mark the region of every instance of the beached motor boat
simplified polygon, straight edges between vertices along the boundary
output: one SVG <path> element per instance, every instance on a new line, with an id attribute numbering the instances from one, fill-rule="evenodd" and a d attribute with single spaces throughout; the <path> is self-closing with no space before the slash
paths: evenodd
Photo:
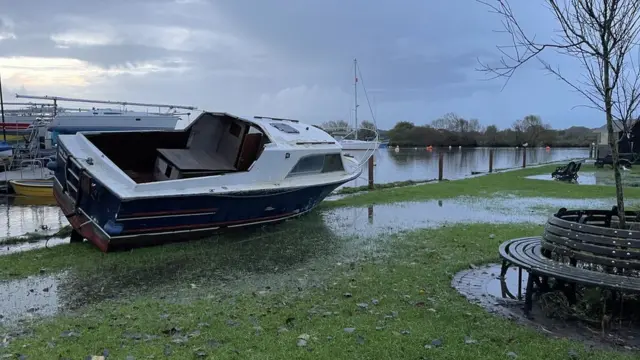
<path id="1" fill-rule="evenodd" d="M 243 118 L 224 113 L 204 112 L 182 130 L 132 131 L 60 135 L 56 160 L 48 165 L 55 172 L 54 197 L 73 227 L 72 241 L 88 239 L 105 252 L 114 247 L 159 243 L 205 236 L 223 229 L 278 222 L 307 213 L 339 186 L 360 176 L 363 165 L 343 155 L 341 145 L 322 129 L 298 121 L 263 117 Z"/>
<path id="2" fill-rule="evenodd" d="M 17 195 L 31 197 L 53 197 L 53 179 L 22 179 L 20 180 L 10 180 L 9 183 Z"/>

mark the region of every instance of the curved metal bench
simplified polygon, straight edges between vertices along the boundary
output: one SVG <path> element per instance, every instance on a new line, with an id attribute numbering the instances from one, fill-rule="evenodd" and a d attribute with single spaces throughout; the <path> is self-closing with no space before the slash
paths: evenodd
<path id="1" fill-rule="evenodd" d="M 640 293 L 640 238 L 640 231 L 611 228 L 615 221 L 617 212 L 615 208 L 611 210 L 583 210 L 568 211 L 564 208 L 549 217 L 542 237 L 528 237 L 509 240 L 500 245 L 499 252 L 503 262 L 501 276 L 504 276 L 511 265 L 519 267 L 519 279 L 523 269 L 529 273 L 525 295 L 525 313 L 530 312 L 532 305 L 532 296 L 535 285 L 543 289 L 548 287 L 548 279 L 553 278 L 562 285 L 568 284 L 573 288 L 575 297 L 575 283 L 605 288 L 615 291 L 620 291 Z M 636 213 L 626 212 L 628 219 L 632 221 L 640 220 Z M 568 263 L 557 259 L 568 259 Z M 521 292 L 519 280 L 519 298 Z"/>

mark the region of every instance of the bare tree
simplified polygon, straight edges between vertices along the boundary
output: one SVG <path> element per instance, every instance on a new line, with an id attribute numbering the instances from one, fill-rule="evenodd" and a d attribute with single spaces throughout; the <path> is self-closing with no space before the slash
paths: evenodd
<path id="1" fill-rule="evenodd" d="M 541 0 L 549 8 L 559 26 L 558 37 L 545 42 L 537 39 L 523 30 L 507 0 L 477 0 L 502 18 L 504 29 L 511 39 L 511 45 L 497 47 L 503 56 L 497 65 L 483 64 L 480 70 L 508 80 L 521 65 L 533 59 L 540 61 L 546 70 L 553 74 L 573 89 L 583 95 L 588 102 L 587 106 L 603 111 L 606 117 L 608 136 L 613 162 L 617 203 L 621 227 L 625 227 L 623 191 L 619 166 L 620 155 L 618 150 L 619 132 L 629 137 L 633 117 L 640 103 L 640 75 L 635 56 L 639 45 L 637 40 L 640 30 L 640 0 Z M 579 60 L 584 72 L 584 79 L 575 80 L 563 76 L 559 69 L 539 57 L 548 50 Z"/>

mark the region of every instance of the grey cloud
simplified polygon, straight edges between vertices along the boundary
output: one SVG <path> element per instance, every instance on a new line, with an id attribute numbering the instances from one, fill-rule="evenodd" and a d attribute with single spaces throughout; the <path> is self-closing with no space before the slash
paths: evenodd
<path id="1" fill-rule="evenodd" d="M 423 119 L 430 104 L 459 101 L 461 109 L 475 93 L 491 93 L 498 97 L 502 82 L 479 81 L 480 76 L 475 70 L 477 57 L 490 58 L 496 41 L 491 31 L 499 27 L 499 20 L 489 15 L 472 0 L 451 0 L 444 2 L 417 0 L 400 0 L 393 2 L 378 0 L 222 0 L 111 0 L 98 5 L 92 1 L 75 0 L 35 1 L 13 1 L 11 6 L 2 8 L 0 31 L 10 22 L 17 39 L 0 41 L 0 56 L 62 57 L 83 60 L 102 68 L 125 67 L 141 63 L 154 63 L 166 68 L 189 68 L 189 71 L 107 76 L 94 79 L 89 87 L 68 87 L 60 95 L 149 102 L 180 102 L 210 109 L 234 111 L 243 114 L 254 112 L 275 112 L 281 116 L 325 118 L 344 114 L 343 103 L 351 97 L 353 84 L 352 59 L 358 57 L 364 82 L 380 109 L 380 113 L 406 105 L 403 113 L 420 112 L 415 119 Z M 91 46 L 70 43 L 64 48 L 52 40 L 54 34 L 100 34 L 118 34 L 117 42 L 97 41 Z M 196 36 L 185 40 L 185 34 L 168 32 L 172 26 L 197 31 Z M 510 102 L 513 113 L 521 105 Z M 540 27 L 548 27 L 548 23 L 540 22 Z M 509 91 L 519 90 L 513 84 Z"/>

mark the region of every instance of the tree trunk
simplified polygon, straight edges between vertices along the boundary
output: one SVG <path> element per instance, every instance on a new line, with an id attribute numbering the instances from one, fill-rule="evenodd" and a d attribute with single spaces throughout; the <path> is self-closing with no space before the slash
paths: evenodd
<path id="1" fill-rule="evenodd" d="M 607 125 L 608 139 L 609 146 L 611 150 L 614 175 L 616 192 L 616 197 L 620 229 L 626 228 L 623 190 L 619 165 L 620 167 L 620 159 L 618 145 L 617 134 L 614 134 L 613 117 L 612 113 L 613 111 L 612 88 L 610 84 L 610 66 L 608 61 L 603 61 L 603 73 L 605 89 L 604 100 Z"/>

